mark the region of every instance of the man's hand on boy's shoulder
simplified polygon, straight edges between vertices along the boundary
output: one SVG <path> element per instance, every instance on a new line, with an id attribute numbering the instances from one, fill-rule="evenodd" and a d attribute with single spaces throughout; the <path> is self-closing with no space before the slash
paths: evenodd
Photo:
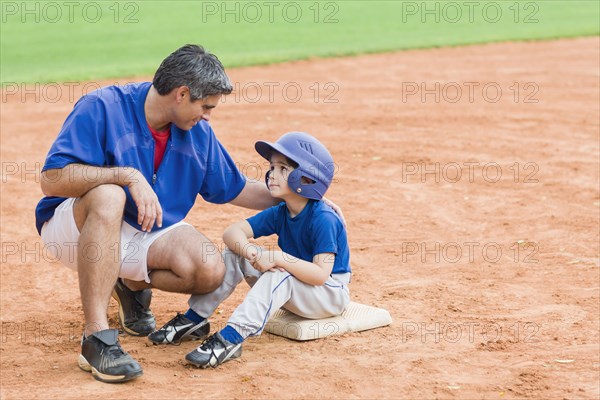
<path id="1" fill-rule="evenodd" d="M 344 217 L 343 213 L 340 207 L 329 199 L 325 197 L 322 198 L 322 199 L 324 203 L 331 207 L 340 218 L 344 226 L 346 226 L 346 221 Z"/>

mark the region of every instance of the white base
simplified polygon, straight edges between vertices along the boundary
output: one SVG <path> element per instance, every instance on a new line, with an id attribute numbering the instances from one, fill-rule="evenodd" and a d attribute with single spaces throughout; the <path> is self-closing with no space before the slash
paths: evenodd
<path id="1" fill-rule="evenodd" d="M 353 302 L 350 302 L 345 311 L 339 316 L 315 320 L 307 319 L 301 317 L 282 309 L 278 310 L 267 323 L 265 329 L 266 332 L 291 339 L 301 341 L 312 340 L 334 335 L 340 335 L 347 332 L 355 332 L 367 330 L 388 325 L 392 322 L 391 316 L 387 310 Z"/>

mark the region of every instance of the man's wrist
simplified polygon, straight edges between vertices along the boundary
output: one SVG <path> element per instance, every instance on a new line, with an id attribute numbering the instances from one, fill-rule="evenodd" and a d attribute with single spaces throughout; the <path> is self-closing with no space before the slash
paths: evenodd
<path id="1" fill-rule="evenodd" d="M 137 182 L 137 169 L 130 167 L 116 167 L 117 184 L 123 187 L 126 187 L 133 183 Z"/>

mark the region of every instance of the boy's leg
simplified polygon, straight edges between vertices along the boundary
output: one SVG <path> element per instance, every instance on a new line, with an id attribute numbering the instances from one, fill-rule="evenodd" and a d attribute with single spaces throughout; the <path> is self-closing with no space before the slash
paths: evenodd
<path id="1" fill-rule="evenodd" d="M 237 307 L 225 328 L 209 337 L 201 346 L 186 355 L 186 360 L 193 365 L 204 368 L 209 367 L 215 367 L 226 361 L 239 357 L 242 351 L 241 346 L 244 339 L 249 336 L 259 334 L 264 329 L 264 325 L 272 313 L 277 310 L 288 301 L 292 293 L 295 278 L 286 271 L 273 270 L 263 273 L 251 289 L 242 303 Z"/>
<path id="2" fill-rule="evenodd" d="M 348 286 L 330 277 L 324 285 L 318 286 L 309 285 L 299 281 L 296 282 L 294 288 L 294 294 L 287 303 L 283 305 L 284 309 L 302 317 L 310 319 L 320 319 L 340 315 L 348 305 L 350 301 Z"/>
<path id="3" fill-rule="evenodd" d="M 201 367 L 216 367 L 222 363 L 241 355 L 241 345 L 244 339 L 250 336 L 257 336 L 262 332 L 266 323 L 275 311 L 282 307 L 290 309 L 307 318 L 321 318 L 341 314 L 349 302 L 349 292 L 346 285 L 331 278 L 322 286 L 315 286 L 306 284 L 298 280 L 287 272 L 278 270 L 264 273 L 252 288 L 241 305 L 236 308 L 226 327 L 206 340 L 201 346 L 186 355 L 186 360 L 192 364 Z"/>
<path id="4" fill-rule="evenodd" d="M 188 302 L 190 308 L 203 317 L 208 317 L 212 315 L 219 305 L 231 295 L 243 278 L 250 282 L 255 281 L 260 277 L 260 273 L 244 258 L 234 253 L 226 247 L 222 254 L 226 270 L 223 282 L 217 289 L 210 293 L 191 296 Z"/>
<path id="5" fill-rule="evenodd" d="M 222 283 L 217 289 L 209 293 L 192 295 L 188 302 L 191 309 L 184 315 L 179 313 L 161 328 L 149 335 L 149 339 L 155 344 L 167 344 L 178 343 L 185 340 L 195 340 L 203 338 L 210 332 L 210 326 L 206 318 L 210 317 L 221 303 L 231 295 L 243 277 L 251 283 L 256 281 L 261 273 L 253 268 L 247 260 L 226 248 L 222 255 L 225 268 L 225 275 Z"/>
<path id="6" fill-rule="evenodd" d="M 232 326 L 244 339 L 250 336 L 260 335 L 264 327 L 270 316 L 290 300 L 293 291 L 299 281 L 286 271 L 275 270 L 264 273 L 248 293 L 245 299 L 236 309 L 228 321 L 228 325 Z"/>
<path id="7" fill-rule="evenodd" d="M 318 286 L 310 285 L 300 281 L 286 272 L 277 271 L 263 274 L 256 284 L 250 291 L 242 304 L 238 306 L 227 324 L 231 326 L 244 338 L 260 335 L 271 316 L 278 310 L 282 308 L 306 318 L 317 319 L 340 315 L 347 306 L 350 300 L 348 286 L 330 277 L 324 285 Z"/>

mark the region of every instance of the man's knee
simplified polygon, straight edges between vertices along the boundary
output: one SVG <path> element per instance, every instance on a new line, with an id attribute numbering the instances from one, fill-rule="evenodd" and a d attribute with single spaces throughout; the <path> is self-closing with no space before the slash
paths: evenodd
<path id="1" fill-rule="evenodd" d="M 90 215 L 107 223 L 114 222 L 120 222 L 122 219 L 126 198 L 125 192 L 123 188 L 117 185 L 111 184 L 104 184 L 96 187 L 92 189 L 79 199 L 75 204 L 74 213 L 77 225 L 80 228 Z"/>
<path id="2" fill-rule="evenodd" d="M 220 255 L 215 255 L 207 258 L 203 262 L 200 268 L 195 268 L 195 277 L 196 289 L 204 293 L 208 293 L 214 291 L 222 284 L 225 274 L 225 266 Z"/>
<path id="3" fill-rule="evenodd" d="M 220 257 L 208 257 L 196 258 L 187 254 L 179 254 L 171 260 L 171 265 L 178 267 L 173 269 L 181 279 L 181 283 L 177 290 L 182 293 L 201 294 L 209 293 L 215 290 L 222 284 L 225 273 L 225 267 Z"/>

